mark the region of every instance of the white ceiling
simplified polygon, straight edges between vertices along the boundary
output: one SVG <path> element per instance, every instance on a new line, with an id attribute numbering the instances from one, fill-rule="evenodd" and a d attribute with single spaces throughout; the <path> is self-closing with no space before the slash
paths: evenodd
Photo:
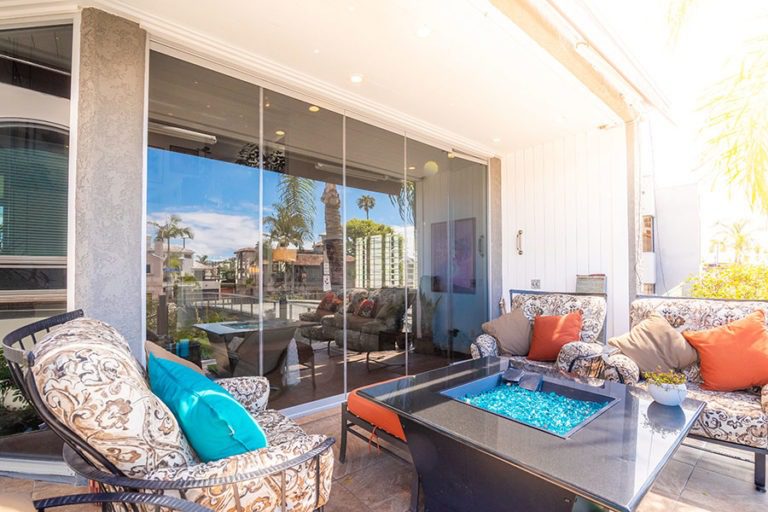
<path id="1" fill-rule="evenodd" d="M 148 20 L 148 30 L 167 23 L 179 32 L 229 48 L 238 56 L 257 56 L 296 71 L 295 77 L 310 76 L 311 83 L 296 84 L 305 90 L 330 91 L 357 98 L 375 112 L 377 105 L 435 128 L 431 133 L 456 134 L 448 143 L 471 141 L 473 148 L 493 154 L 502 154 L 616 120 L 609 110 L 578 81 L 485 0 L 220 0 L 216 1 L 188 0 L 183 3 L 152 0 L 123 0 L 115 3 L 137 18 Z M 363 83 L 355 84 L 349 80 L 354 72 L 363 75 Z M 427 38 L 419 35 L 420 29 L 429 31 Z"/>

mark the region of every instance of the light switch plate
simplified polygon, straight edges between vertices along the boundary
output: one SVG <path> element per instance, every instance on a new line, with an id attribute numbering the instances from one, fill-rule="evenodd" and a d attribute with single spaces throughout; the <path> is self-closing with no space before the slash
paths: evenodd
<path id="1" fill-rule="evenodd" d="M 537 290 L 541 289 L 541 284 L 540 279 L 532 279 L 531 282 L 531 289 Z"/>

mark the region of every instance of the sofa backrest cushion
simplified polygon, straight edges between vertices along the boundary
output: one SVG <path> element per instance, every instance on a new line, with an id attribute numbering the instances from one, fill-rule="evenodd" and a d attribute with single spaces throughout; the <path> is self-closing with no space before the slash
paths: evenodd
<path id="1" fill-rule="evenodd" d="M 713 300 L 693 298 L 643 297 L 632 302 L 630 310 L 630 327 L 633 327 L 643 320 L 649 317 L 653 312 L 657 312 L 667 320 L 671 326 L 680 332 L 703 330 L 721 326 L 744 317 L 757 310 L 768 311 L 768 301 L 743 301 Z"/>
<path id="2" fill-rule="evenodd" d="M 706 330 L 686 331 L 682 334 L 694 347 L 700 356 L 701 375 L 704 389 L 716 391 L 733 391 L 768 385 L 768 330 L 766 330 L 766 315 L 764 311 L 758 310 L 742 318 L 721 326 Z"/>
<path id="3" fill-rule="evenodd" d="M 197 462 L 173 414 L 150 390 L 143 369 L 133 356 L 125 339 L 110 326 L 100 321 L 84 318 L 68 322 L 51 331 L 33 349 L 34 360 L 31 371 L 38 391 L 45 405 L 61 423 L 100 453 L 128 476 L 141 477 L 161 468 L 187 467 Z"/>
<path id="4" fill-rule="evenodd" d="M 347 309 L 347 313 L 354 314 L 359 306 L 359 304 L 369 296 L 369 290 L 362 288 L 351 288 L 347 290 L 347 299 L 346 303 Z"/>
<path id="5" fill-rule="evenodd" d="M 488 322 L 483 323 L 481 327 L 484 332 L 492 336 L 497 340 L 500 355 L 526 356 L 530 350 L 532 328 L 530 319 L 526 318 L 521 309 L 513 309 L 512 311 Z"/>
<path id="6" fill-rule="evenodd" d="M 511 309 L 522 309 L 526 317 L 532 321 L 538 315 L 551 316 L 560 316 L 579 311 L 582 315 L 582 326 L 580 334 L 580 341 L 589 342 L 601 342 L 601 336 L 603 332 L 607 310 L 606 300 L 603 296 L 595 295 L 583 295 L 559 293 L 530 293 L 511 291 Z"/>
<path id="7" fill-rule="evenodd" d="M 646 318 L 633 327 L 628 333 L 609 339 L 608 344 L 617 348 L 637 364 L 641 372 L 680 370 L 687 367 L 696 362 L 697 358 L 696 350 L 688 343 L 681 333 L 674 329 L 663 316 L 654 311 Z"/>

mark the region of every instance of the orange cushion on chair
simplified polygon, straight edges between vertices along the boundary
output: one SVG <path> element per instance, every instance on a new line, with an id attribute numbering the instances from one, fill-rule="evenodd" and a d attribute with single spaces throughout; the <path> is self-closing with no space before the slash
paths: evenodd
<path id="1" fill-rule="evenodd" d="M 398 378 L 381 382 L 368 386 L 358 388 L 350 392 L 348 396 L 347 410 L 351 413 L 374 426 L 403 441 L 406 441 L 404 432 L 401 424 L 398 415 L 392 411 L 358 394 L 360 390 L 393 380 L 398 380 Z"/>
<path id="2" fill-rule="evenodd" d="M 534 317 L 531 344 L 527 358 L 536 361 L 555 361 L 563 345 L 567 343 L 580 340 L 582 324 L 582 315 L 579 311 L 562 316 L 546 316 L 542 315 Z"/>
<path id="3" fill-rule="evenodd" d="M 765 312 L 758 310 L 740 319 L 719 327 L 701 331 L 684 331 L 683 336 L 698 351 L 703 382 L 702 388 L 715 391 L 735 391 L 768 384 L 768 332 L 765 325 Z"/>

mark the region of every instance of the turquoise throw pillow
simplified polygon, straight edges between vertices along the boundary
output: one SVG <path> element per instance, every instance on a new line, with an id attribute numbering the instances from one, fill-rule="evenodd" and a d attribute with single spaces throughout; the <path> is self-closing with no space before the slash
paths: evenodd
<path id="1" fill-rule="evenodd" d="M 246 409 L 223 388 L 203 375 L 175 362 L 150 355 L 148 370 L 151 389 L 169 408 L 174 414 L 191 445 L 202 461 L 208 462 L 256 450 L 267 447 L 267 439 L 262 429 Z"/>

